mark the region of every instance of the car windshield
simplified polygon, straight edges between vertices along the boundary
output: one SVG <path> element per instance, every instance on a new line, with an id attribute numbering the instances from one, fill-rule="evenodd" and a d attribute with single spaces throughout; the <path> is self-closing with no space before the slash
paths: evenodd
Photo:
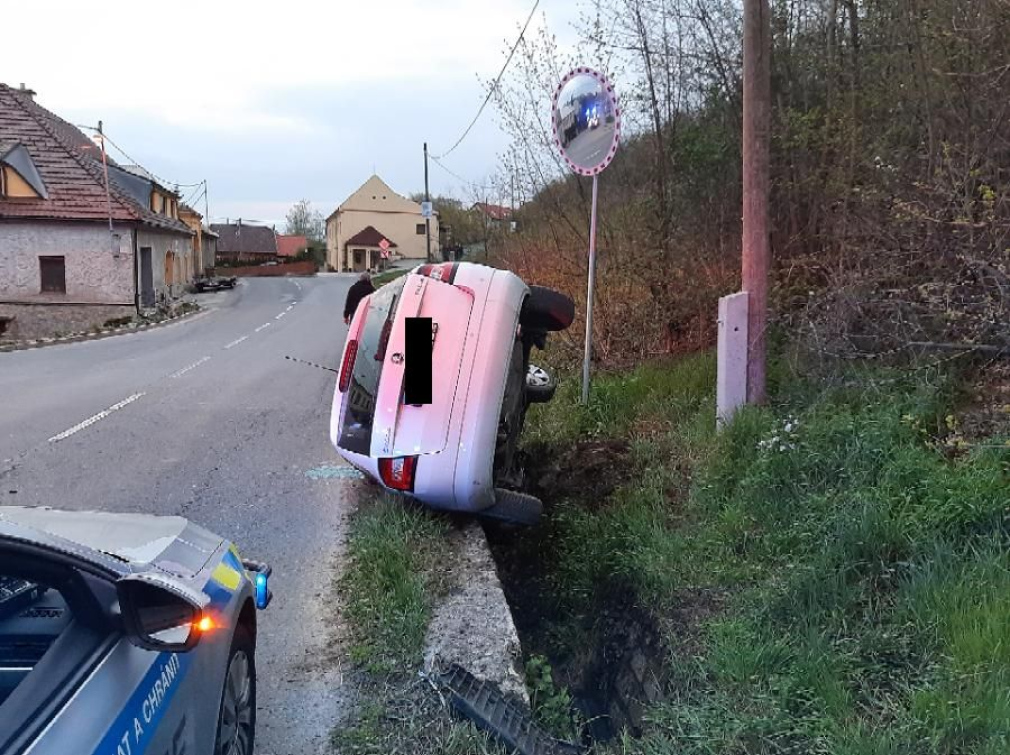
<path id="1" fill-rule="evenodd" d="M 338 444 L 348 451 L 368 455 L 370 448 L 375 405 L 385 352 L 397 306 L 406 279 L 405 275 L 381 288 L 370 297 L 364 325 L 362 329 L 347 395 L 346 405 Z"/>

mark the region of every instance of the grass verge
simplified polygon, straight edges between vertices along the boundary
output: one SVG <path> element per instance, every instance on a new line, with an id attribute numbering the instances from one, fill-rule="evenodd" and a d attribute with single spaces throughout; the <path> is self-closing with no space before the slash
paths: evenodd
<path id="1" fill-rule="evenodd" d="M 527 438 L 537 457 L 562 460 L 549 486 L 549 516 L 532 547 L 540 573 L 525 584 L 540 585 L 555 607 L 545 616 L 516 615 L 527 652 L 547 655 L 563 680 L 578 676 L 563 670 L 587 663 L 585 650 L 614 601 L 646 612 L 660 629 L 669 658 L 665 700 L 649 707 L 640 739 L 613 742 L 614 752 L 673 753 L 989 754 L 1010 751 L 1010 620 L 1010 450 L 1001 436 L 973 447 L 948 443 L 957 425 L 958 377 L 928 369 L 911 373 L 853 372 L 828 385 L 774 374 L 771 405 L 743 410 L 724 433 L 714 432 L 714 360 L 708 355 L 597 378 L 589 406 L 578 405 L 576 380 L 565 383 L 553 403 L 530 412 Z M 628 449 L 608 470 L 617 485 L 586 484 L 586 455 L 606 443 Z"/>
<path id="2" fill-rule="evenodd" d="M 337 582 L 349 627 L 349 654 L 356 667 L 359 704 L 355 716 L 332 732 L 331 743 L 334 753 L 385 755 L 391 752 L 436 752 L 448 755 L 501 755 L 502 750 L 469 723 L 452 718 L 429 683 L 420 676 L 425 637 L 435 603 L 448 589 L 444 560 L 447 549 L 448 520 L 396 497 L 365 491 L 349 529 L 347 569 Z"/>
<path id="3" fill-rule="evenodd" d="M 372 281 L 374 287 L 378 288 L 406 274 L 411 270 L 408 269 L 395 269 L 373 276 Z"/>

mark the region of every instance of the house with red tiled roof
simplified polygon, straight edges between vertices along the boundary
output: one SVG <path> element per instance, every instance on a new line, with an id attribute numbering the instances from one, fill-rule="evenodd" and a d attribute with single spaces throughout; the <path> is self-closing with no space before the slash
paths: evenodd
<path id="1" fill-rule="evenodd" d="M 89 328 L 161 303 L 180 293 L 185 285 L 183 260 L 192 247 L 192 232 L 178 217 L 179 194 L 110 160 L 104 163 L 101 148 L 72 125 L 37 103 L 31 90 L 0 85 L 0 325 L 10 337 L 32 338 Z"/>
<path id="2" fill-rule="evenodd" d="M 289 235 L 277 234 L 277 256 L 280 258 L 289 258 L 297 256 L 308 248 L 308 241 L 306 236 L 302 235 Z"/>
<path id="3" fill-rule="evenodd" d="M 481 214 L 490 221 L 501 222 L 511 220 L 512 216 L 512 212 L 511 208 L 505 206 L 483 202 L 476 202 L 471 207 L 471 211 L 475 211 Z"/>

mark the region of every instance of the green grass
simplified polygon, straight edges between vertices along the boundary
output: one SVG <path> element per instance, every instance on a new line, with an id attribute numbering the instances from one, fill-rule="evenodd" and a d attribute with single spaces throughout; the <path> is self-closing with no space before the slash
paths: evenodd
<path id="1" fill-rule="evenodd" d="M 356 712 L 331 733 L 331 749 L 344 755 L 385 755 L 391 752 L 443 753 L 447 755 L 506 755 L 499 745 L 468 722 L 452 716 L 428 682 L 418 677 L 426 634 L 435 602 L 445 591 L 443 562 L 449 526 L 446 519 L 394 496 L 365 493 L 349 529 L 347 567 L 335 586 L 340 593 L 349 627 L 349 656 L 356 666 Z"/>
<path id="2" fill-rule="evenodd" d="M 376 289 L 389 282 L 407 274 L 410 270 L 408 269 L 395 269 L 376 275 L 372 277 L 372 284 Z"/>
<path id="3" fill-rule="evenodd" d="M 770 406 L 743 410 L 724 433 L 714 432 L 714 361 L 707 355 L 596 379 L 588 407 L 577 404 L 578 380 L 566 380 L 553 403 L 530 413 L 528 437 L 559 451 L 586 437 L 629 439 L 634 476 L 603 504 L 574 495 L 551 506 L 545 539 L 553 546 L 543 563 L 562 609 L 555 635 L 573 645 L 583 639 L 566 624 L 572 616 L 591 616 L 609 593 L 630 593 L 665 626 L 675 660 L 676 694 L 652 711 L 644 738 L 613 749 L 641 753 L 985 754 L 1010 751 L 1010 476 L 1010 449 L 981 448 L 952 459 L 941 453 L 943 429 L 957 397 L 957 377 L 924 370 L 906 376 L 879 372 L 844 375 L 831 387 L 778 372 Z M 686 589 L 720 596 L 721 610 L 693 625 L 679 613 Z"/>
<path id="4" fill-rule="evenodd" d="M 419 509 L 406 505 L 402 499 L 386 496 L 364 502 L 352 522 L 348 544 L 348 567 L 340 581 L 339 588 L 346 605 L 345 614 L 350 623 L 352 632 L 351 659 L 374 673 L 391 673 L 411 668 L 419 663 L 436 590 L 434 565 L 438 557 L 438 545 L 444 533 L 444 522 Z"/>

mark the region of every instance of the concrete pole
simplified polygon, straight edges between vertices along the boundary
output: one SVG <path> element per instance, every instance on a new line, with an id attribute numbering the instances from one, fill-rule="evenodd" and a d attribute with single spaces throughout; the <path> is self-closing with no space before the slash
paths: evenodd
<path id="1" fill-rule="evenodd" d="M 425 141 L 424 146 L 424 173 L 425 195 L 425 203 L 430 202 L 429 192 L 428 169 L 428 151 L 427 144 Z M 425 217 L 426 239 L 426 261 L 431 263 L 431 240 L 430 217 Z"/>
<path id="2" fill-rule="evenodd" d="M 747 399 L 750 404 L 763 403 L 766 399 L 766 344 L 768 276 L 770 256 L 769 216 L 770 168 L 770 102 L 771 98 L 770 75 L 770 13 L 768 0 L 744 0 L 743 79 L 743 223 L 742 284 L 749 297 L 748 320 Z"/>

